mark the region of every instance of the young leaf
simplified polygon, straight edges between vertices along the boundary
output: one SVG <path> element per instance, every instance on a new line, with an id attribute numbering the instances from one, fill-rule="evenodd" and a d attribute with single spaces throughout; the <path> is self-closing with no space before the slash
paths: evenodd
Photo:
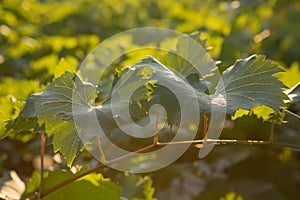
<path id="1" fill-rule="evenodd" d="M 240 108 L 248 110 L 256 106 L 263 105 L 267 106 L 278 112 L 281 106 L 285 105 L 284 104 L 283 100 L 289 98 L 282 92 L 282 88 L 285 88 L 284 84 L 272 75 L 282 71 L 276 64 L 269 60 L 265 60 L 265 56 L 258 56 L 254 55 L 245 59 L 239 60 L 232 66 L 223 72 L 222 76 L 222 80 L 224 84 L 224 88 L 219 84 L 216 89 L 218 93 L 225 90 L 226 94 L 227 109 L 227 113 L 232 114 L 238 109 Z"/>

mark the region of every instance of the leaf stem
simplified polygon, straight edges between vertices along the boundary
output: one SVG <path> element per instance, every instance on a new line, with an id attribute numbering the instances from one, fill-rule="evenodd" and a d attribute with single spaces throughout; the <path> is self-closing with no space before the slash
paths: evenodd
<path id="1" fill-rule="evenodd" d="M 153 143 L 153 144 L 147 146 L 139 149 L 135 151 L 129 153 L 116 158 L 106 162 L 109 164 L 115 162 L 116 162 L 123 159 L 131 156 L 137 153 L 144 152 L 142 151 L 148 150 L 158 145 L 156 144 Z"/>

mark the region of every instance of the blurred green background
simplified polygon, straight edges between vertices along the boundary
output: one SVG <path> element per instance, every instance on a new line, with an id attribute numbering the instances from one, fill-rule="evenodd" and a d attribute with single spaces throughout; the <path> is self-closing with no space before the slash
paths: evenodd
<path id="1" fill-rule="evenodd" d="M 203 0 L 160 1 L 156 0 L 100 0 L 79 0 L 75 1 L 43 0 L 0 0 L 0 131 L 4 130 L 5 122 L 16 117 L 28 96 L 33 93 L 42 91 L 53 78 L 58 66 L 75 69 L 82 62 L 88 52 L 104 39 L 126 30 L 140 27 L 151 26 L 173 29 L 183 33 L 201 32 L 201 36 L 211 48 L 209 53 L 217 61 L 221 61 L 220 70 L 223 70 L 233 64 L 237 59 L 247 57 L 252 54 L 264 54 L 269 59 L 276 61 L 287 72 L 277 76 L 290 88 L 300 80 L 300 2 L 296 0 L 245 0 L 237 1 Z M 175 163 L 165 169 L 146 175 L 151 177 L 155 190 L 154 197 L 160 199 L 298 199 L 300 195 L 300 151 L 288 148 L 265 146 L 227 145 L 216 147 L 206 158 L 199 160 L 197 156 L 198 149 L 194 146 Z M 39 139 L 34 135 L 16 135 L 0 141 L 0 174 L 10 170 L 15 170 L 23 180 L 27 180 L 35 167 L 32 160 L 39 154 Z M 268 139 L 271 125 L 254 116 L 248 116 L 234 121 L 228 120 L 228 125 L 221 137 L 243 139 Z M 275 126 L 275 139 L 298 145 L 300 140 L 300 130 L 298 121 L 290 116 L 287 123 Z M 119 183 L 120 172 L 108 170 L 102 174 Z M 299 106 L 294 106 L 293 111 L 300 114 Z M 132 188 L 128 187 L 124 191 L 129 194 Z"/>

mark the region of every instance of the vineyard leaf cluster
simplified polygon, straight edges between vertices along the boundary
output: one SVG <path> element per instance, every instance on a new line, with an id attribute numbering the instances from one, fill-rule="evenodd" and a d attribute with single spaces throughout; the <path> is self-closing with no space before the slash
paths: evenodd
<path id="1" fill-rule="evenodd" d="M 187 99 L 193 98 L 195 93 L 201 110 L 208 112 L 212 104 L 220 107 L 227 106 L 227 110 L 228 114 L 233 114 L 238 108 L 249 109 L 259 105 L 263 105 L 267 106 L 275 112 L 278 112 L 288 98 L 282 91 L 284 85 L 276 78 L 272 75 L 281 71 L 273 62 L 267 60 L 262 56 L 252 56 L 248 58 L 238 61 L 231 67 L 222 73 L 223 88 L 220 83 L 216 88 L 216 93 L 212 95 L 212 99 L 208 94 L 204 93 L 202 88 L 198 89 L 194 87 L 186 88 L 184 86 L 190 83 L 183 77 L 172 71 L 172 68 L 168 68 L 152 57 L 144 59 L 134 65 L 124 76 L 129 74 L 131 78 L 122 83 L 123 87 L 117 89 L 117 94 L 122 96 L 122 92 L 132 90 L 132 87 L 139 81 L 144 80 L 144 86 L 150 82 L 154 83 L 151 94 L 149 94 L 149 90 L 140 90 L 131 98 L 137 103 L 143 100 L 143 105 L 149 108 L 151 104 L 158 103 L 166 107 L 170 125 L 178 123 L 180 113 L 177 109 L 175 98 L 171 93 L 160 85 L 160 80 L 164 79 L 168 84 L 172 84 L 176 89 L 184 93 Z M 81 117 L 84 122 L 84 117 L 88 110 L 92 109 L 96 110 L 99 123 L 104 124 L 104 130 L 112 130 L 116 128 L 110 105 L 110 97 L 109 95 L 102 106 L 94 106 L 95 101 L 97 94 L 96 86 L 87 82 L 83 82 L 77 74 L 70 72 L 66 72 L 53 81 L 43 92 L 31 95 L 20 115 L 30 118 L 37 117 L 39 121 L 39 125 L 45 124 L 45 131 L 48 136 L 54 136 L 52 141 L 55 152 L 60 151 L 67 161 L 68 166 L 71 166 L 73 161 L 83 147 L 83 145 L 77 133 L 73 119 L 72 106 L 77 106 L 82 107 Z M 134 115 L 134 113 L 141 113 L 140 107 L 131 107 L 135 119 L 138 120 L 147 115 L 146 110 L 140 115 Z M 193 85 L 202 84 L 201 82 L 206 80 L 195 79 L 190 79 Z M 226 90 L 226 97 L 218 96 L 218 92 L 224 92 L 221 90 Z"/>

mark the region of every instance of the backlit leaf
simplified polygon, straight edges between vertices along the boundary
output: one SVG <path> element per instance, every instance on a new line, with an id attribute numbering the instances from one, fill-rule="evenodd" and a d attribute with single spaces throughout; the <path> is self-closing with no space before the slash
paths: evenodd
<path id="1" fill-rule="evenodd" d="M 275 64 L 269 60 L 265 60 L 265 56 L 258 56 L 254 55 L 244 59 L 240 60 L 236 62 L 233 66 L 224 71 L 222 75 L 222 79 L 224 83 L 224 87 L 217 85 L 217 91 L 226 91 L 227 111 L 228 113 L 233 114 L 236 110 L 240 108 L 248 110 L 256 106 L 263 105 L 267 106 L 278 112 L 281 106 L 285 106 L 283 100 L 289 98 L 281 91 L 285 86 L 276 77 L 272 76 L 277 73 L 283 71 Z"/>
<path id="2" fill-rule="evenodd" d="M 50 200 L 55 199 L 59 200 L 72 199 L 85 199 L 90 200 L 99 199 L 120 200 L 120 187 L 115 184 L 108 179 L 103 177 L 102 174 L 91 173 L 79 179 L 58 189 L 42 198 L 44 200 Z M 50 188 L 65 180 L 72 178 L 76 175 L 68 171 L 56 170 L 47 172 L 44 176 L 44 180 L 42 189 L 45 190 Z M 28 183 L 26 193 L 27 196 L 30 195 L 38 189 L 40 182 L 40 173 L 33 173 L 33 175 Z M 82 173 L 89 168 L 85 166 L 77 173 Z"/>
<path id="3" fill-rule="evenodd" d="M 60 151 L 66 160 L 69 167 L 71 166 L 73 161 L 82 147 L 82 143 L 77 133 L 74 122 L 72 120 L 73 116 L 72 111 L 72 97 L 74 100 L 75 104 L 88 106 L 87 104 L 92 97 L 88 95 L 94 95 L 95 88 L 90 84 L 82 82 L 78 83 L 82 86 L 78 92 L 73 94 L 73 89 L 74 83 L 73 79 L 76 75 L 70 72 L 65 72 L 63 75 L 56 79 L 48 86 L 44 92 L 32 95 L 28 100 L 22 112 L 27 117 L 33 117 L 38 116 L 40 125 L 45 124 L 46 133 L 49 137 L 53 135 L 53 141 L 52 141 L 55 152 Z M 78 81 L 82 81 L 79 78 Z"/>

